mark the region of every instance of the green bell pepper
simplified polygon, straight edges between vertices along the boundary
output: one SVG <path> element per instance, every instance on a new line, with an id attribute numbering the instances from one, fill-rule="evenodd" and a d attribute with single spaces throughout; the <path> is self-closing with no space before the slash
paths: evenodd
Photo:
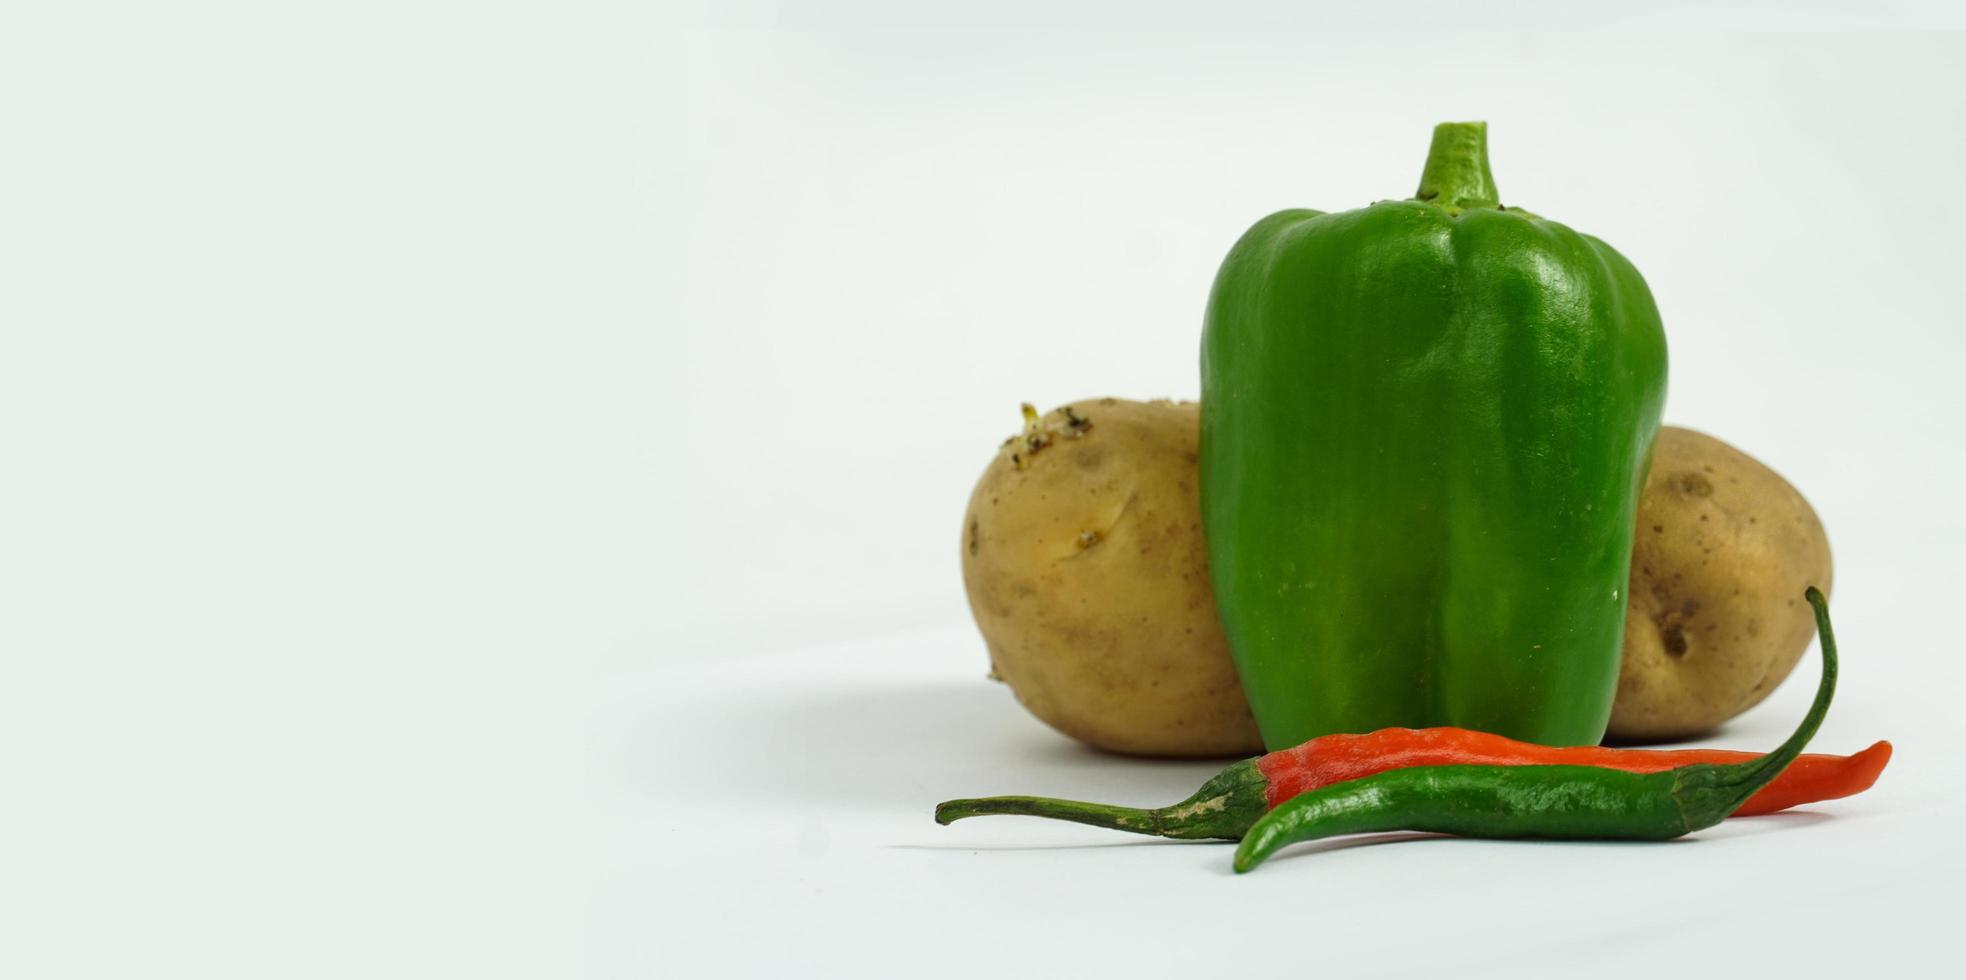
<path id="1" fill-rule="evenodd" d="M 1660 318 L 1641 274 L 1604 242 L 1499 202 L 1487 158 L 1485 123 L 1438 126 L 1416 198 L 1337 213 L 1287 209 L 1257 222 L 1222 263 L 1209 300 L 1202 349 L 1201 496 L 1211 578 L 1226 636 L 1266 744 L 1276 749 L 1335 732 L 1454 725 L 1552 745 L 1595 744 L 1605 732 L 1619 672 L 1635 509 L 1665 397 L 1667 354 Z"/>

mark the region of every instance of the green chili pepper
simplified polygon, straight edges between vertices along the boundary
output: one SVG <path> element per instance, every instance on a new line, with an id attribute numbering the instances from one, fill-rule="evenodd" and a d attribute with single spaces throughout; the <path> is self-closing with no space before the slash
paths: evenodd
<path id="1" fill-rule="evenodd" d="M 1825 717 L 1837 682 L 1837 654 L 1827 604 L 1821 592 L 1812 586 L 1804 594 L 1815 611 L 1823 660 L 1822 675 L 1814 703 L 1796 731 L 1777 750 L 1752 761 L 1724 765 L 1698 764 L 1645 775 L 1591 766 L 1433 766 L 1393 770 L 1298 796 L 1262 817 L 1245 836 L 1234 857 L 1235 871 L 1244 873 L 1289 844 L 1345 834 L 1409 830 L 1485 838 L 1608 839 L 1665 840 L 1719 824 L 1798 757 Z"/>
<path id="2" fill-rule="evenodd" d="M 1224 633 L 1268 749 L 1334 733 L 1451 725 L 1554 746 L 1597 745 L 1606 728 L 1619 676 L 1635 511 L 1666 393 L 1667 351 L 1659 314 L 1639 271 L 1605 242 L 1499 202 L 1482 123 L 1438 126 L 1416 198 L 1341 212 L 1286 210 L 1256 222 L 1223 260 L 1208 303 L 1201 355 L 1200 496 L 1211 578 Z"/>

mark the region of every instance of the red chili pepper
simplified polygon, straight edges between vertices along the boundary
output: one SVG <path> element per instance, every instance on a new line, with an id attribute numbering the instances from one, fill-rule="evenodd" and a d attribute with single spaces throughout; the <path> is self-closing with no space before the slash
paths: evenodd
<path id="1" fill-rule="evenodd" d="M 1696 764 L 1724 764 L 1758 758 L 1760 753 L 1709 749 L 1657 750 L 1586 747 L 1557 748 L 1521 742 L 1488 733 L 1447 727 L 1423 729 L 1389 728 L 1361 735 L 1333 734 L 1229 766 L 1185 801 L 1161 808 L 1134 808 L 1037 797 L 1012 796 L 948 801 L 936 807 L 938 824 L 984 814 L 1021 814 L 1039 816 L 1164 837 L 1238 839 L 1267 811 L 1300 794 L 1395 769 L 1447 765 L 1584 765 L 1646 774 Z M 1767 814 L 1800 804 L 1851 796 L 1872 786 L 1891 757 L 1892 747 L 1886 740 L 1853 755 L 1802 754 L 1771 783 L 1749 799 L 1734 816 Z"/>
<path id="2" fill-rule="evenodd" d="M 1585 765 L 1646 774 L 1693 764 L 1727 764 L 1756 758 L 1760 753 L 1712 749 L 1657 750 L 1580 747 L 1557 748 L 1521 742 L 1485 732 L 1445 727 L 1424 729 L 1389 728 L 1362 735 L 1337 734 L 1322 737 L 1257 758 L 1254 765 L 1268 782 L 1266 797 L 1270 808 L 1302 793 L 1397 768 L 1443 765 Z M 1872 786 L 1891 757 L 1892 745 L 1882 740 L 1853 756 L 1803 754 L 1771 784 L 1753 796 L 1734 816 L 1764 815 L 1801 804 L 1850 796 Z"/>

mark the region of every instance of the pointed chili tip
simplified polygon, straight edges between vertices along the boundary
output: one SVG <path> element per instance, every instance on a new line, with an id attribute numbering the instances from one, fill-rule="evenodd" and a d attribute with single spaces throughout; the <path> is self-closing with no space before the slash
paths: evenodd
<path id="1" fill-rule="evenodd" d="M 1232 859 L 1232 865 L 1236 874 L 1243 874 L 1249 872 L 1265 861 L 1275 851 L 1286 844 L 1279 842 L 1279 834 L 1276 821 L 1267 816 L 1250 829 L 1238 843 Z"/>

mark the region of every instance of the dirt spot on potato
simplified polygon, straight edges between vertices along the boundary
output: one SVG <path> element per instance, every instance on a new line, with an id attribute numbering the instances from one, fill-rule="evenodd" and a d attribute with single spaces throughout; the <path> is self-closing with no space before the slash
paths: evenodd
<path id="1" fill-rule="evenodd" d="M 1690 627 L 1688 621 L 1700 610 L 1700 603 L 1694 599 L 1684 599 L 1675 607 L 1662 608 L 1653 618 L 1659 633 L 1662 648 L 1667 655 L 1676 659 L 1684 657 L 1691 649 L 1686 634 Z M 1655 589 L 1655 596 L 1664 597 Z"/>
<path id="2" fill-rule="evenodd" d="M 1688 647 L 1683 628 L 1679 623 L 1671 623 L 1661 627 L 1661 636 L 1663 648 L 1667 654 L 1676 658 L 1682 657 L 1686 654 Z"/>
<path id="3" fill-rule="evenodd" d="M 1092 423 L 1089 418 L 1078 414 L 1071 406 L 1064 406 L 1059 410 L 1063 415 L 1066 421 L 1066 437 L 1075 439 L 1083 437 L 1092 427 Z"/>
<path id="4" fill-rule="evenodd" d="M 1703 498 L 1711 496 L 1713 489 L 1711 482 L 1704 476 L 1698 473 L 1690 472 L 1684 472 L 1672 478 L 1672 485 L 1683 495 L 1692 497 Z"/>

